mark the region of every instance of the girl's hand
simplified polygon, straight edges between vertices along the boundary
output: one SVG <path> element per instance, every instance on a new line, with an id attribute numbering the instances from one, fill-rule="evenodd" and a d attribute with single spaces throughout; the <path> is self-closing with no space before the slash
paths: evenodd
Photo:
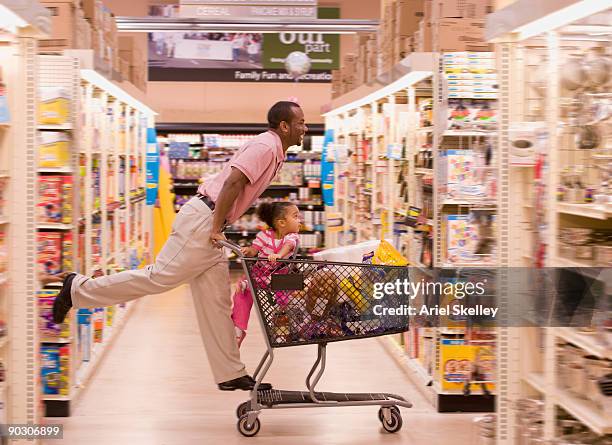
<path id="1" fill-rule="evenodd" d="M 241 250 L 242 254 L 246 257 L 252 257 L 257 255 L 257 250 L 252 247 L 242 247 Z"/>
<path id="2" fill-rule="evenodd" d="M 268 257 L 269 262 L 274 263 L 280 258 L 280 255 L 276 254 L 270 254 Z"/>

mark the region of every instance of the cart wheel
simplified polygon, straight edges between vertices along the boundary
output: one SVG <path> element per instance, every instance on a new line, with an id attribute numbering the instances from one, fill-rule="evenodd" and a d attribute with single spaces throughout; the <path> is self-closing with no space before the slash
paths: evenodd
<path id="1" fill-rule="evenodd" d="M 382 425 L 385 430 L 390 433 L 394 433 L 400 430 L 402 426 L 402 418 L 400 413 L 398 409 L 395 410 L 391 409 L 391 418 L 389 422 L 387 422 L 383 418 Z"/>
<path id="2" fill-rule="evenodd" d="M 236 411 L 237 418 L 240 419 L 243 415 L 247 414 L 250 409 L 250 401 L 249 401 L 241 403 L 237 408 Z"/>
<path id="3" fill-rule="evenodd" d="M 381 407 L 378 412 L 378 417 L 380 422 L 383 422 L 384 420 L 383 408 Z M 393 412 L 395 412 L 399 415 L 400 415 L 400 411 L 398 407 L 396 406 L 392 406 L 388 408 Z"/>
<path id="4" fill-rule="evenodd" d="M 261 425 L 259 419 L 255 419 L 252 425 L 248 425 L 248 414 L 244 414 L 246 415 L 241 416 L 237 424 L 238 431 L 244 436 L 248 437 L 252 437 L 256 435 L 259 431 Z"/>

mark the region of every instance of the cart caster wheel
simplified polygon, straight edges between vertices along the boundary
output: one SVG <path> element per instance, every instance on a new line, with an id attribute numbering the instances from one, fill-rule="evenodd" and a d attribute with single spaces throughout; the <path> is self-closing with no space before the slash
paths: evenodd
<path id="1" fill-rule="evenodd" d="M 398 431 L 402 428 L 402 424 L 403 424 L 401 415 L 399 409 L 395 408 L 395 410 L 391 408 L 391 418 L 388 422 L 384 420 L 383 416 L 382 424 L 383 428 L 389 433 L 394 433 Z"/>
<path id="2" fill-rule="evenodd" d="M 251 403 L 249 400 L 248 402 L 244 402 L 239 405 L 236 410 L 236 415 L 239 420 L 243 415 L 247 414 L 250 409 L 250 405 Z"/>
<path id="3" fill-rule="evenodd" d="M 383 408 L 381 407 L 378 412 L 378 417 L 380 422 L 383 422 L 384 420 Z M 392 406 L 388 408 L 393 412 L 396 412 L 398 416 L 400 416 L 401 417 L 399 408 L 396 406 Z"/>
<path id="4" fill-rule="evenodd" d="M 244 414 L 246 415 L 241 416 L 237 424 L 238 431 L 244 436 L 248 437 L 252 437 L 256 435 L 259 431 L 261 425 L 259 419 L 255 419 L 252 425 L 248 425 L 248 414 Z M 401 423 L 401 418 L 400 421 Z"/>

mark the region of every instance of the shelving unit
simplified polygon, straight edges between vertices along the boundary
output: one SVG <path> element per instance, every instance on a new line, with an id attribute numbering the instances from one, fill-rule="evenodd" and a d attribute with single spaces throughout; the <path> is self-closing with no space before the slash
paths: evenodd
<path id="1" fill-rule="evenodd" d="M 64 124 L 38 125 L 38 132 L 63 131 L 70 142 L 69 161 L 63 165 L 38 167 L 39 183 L 46 185 L 39 197 L 39 221 L 36 226 L 39 232 L 39 256 L 45 252 L 40 242 L 46 237 L 59 238 L 61 255 L 57 259 L 40 262 L 43 273 L 52 274 L 61 271 L 75 271 L 91 276 L 98 270 L 108 273 L 138 267 L 147 258 L 151 248 L 151 225 L 150 209 L 143 201 L 145 181 L 146 131 L 154 126 L 154 112 L 95 71 L 80 68 L 78 59 L 67 56 L 38 56 L 40 88 L 61 90 L 69 105 L 69 112 Z M 82 309 L 72 314 L 66 325 L 58 326 L 46 322 L 50 308 L 43 298 L 56 294 L 57 287 L 51 286 L 39 292 L 41 307 L 39 316 L 54 335 L 45 334 L 41 339 L 41 353 L 45 354 L 42 383 L 47 416 L 69 416 L 71 408 L 125 321 L 132 304 L 89 310 Z M 58 180 L 63 186 L 48 197 L 46 184 L 56 184 Z M 58 193 L 61 213 L 48 212 L 58 206 L 55 202 Z M 57 249 L 50 248 L 51 255 L 57 255 Z M 56 359 L 58 364 L 57 370 L 52 365 Z"/>
<path id="2" fill-rule="evenodd" d="M 403 77 L 366 97 L 345 104 L 340 97 L 331 104 L 332 111 L 326 114 L 326 129 L 333 132 L 333 139 L 327 148 L 328 160 L 335 163 L 334 206 L 327 210 L 327 235 L 329 247 L 347 246 L 367 240 L 388 239 L 410 261 L 412 278 L 428 280 L 435 272 L 432 267 L 453 267 L 442 254 L 445 233 L 441 217 L 451 206 L 469 209 L 473 207 L 495 206 L 495 197 L 490 203 L 454 196 L 445 200 L 441 193 L 448 188 L 441 175 L 441 157 L 438 153 L 449 139 L 465 145 L 490 134 L 483 131 L 449 131 L 444 83 L 443 57 L 432 53 L 413 53 L 401 63 L 412 68 Z M 383 341 L 426 398 L 441 412 L 461 411 L 488 412 L 494 410 L 495 396 L 481 393 L 473 386 L 471 395 L 464 395 L 460 384 L 453 383 L 444 376 L 444 361 L 450 350 L 445 344 L 446 339 L 460 340 L 462 346 L 454 351 L 470 351 L 486 346 L 478 342 L 470 343 L 464 327 L 455 330 L 414 326 L 407 334 Z"/>
<path id="3" fill-rule="evenodd" d="M 610 320 L 610 282 L 594 268 L 609 267 L 611 263 L 598 253 L 606 250 L 601 234 L 612 227 L 610 179 L 605 169 L 610 143 L 609 120 L 590 119 L 589 113 L 596 108 L 598 100 L 610 97 L 610 83 L 596 86 L 586 81 L 592 76 L 585 64 L 578 65 L 577 77 L 572 78 L 571 64 L 586 55 L 591 61 L 600 56 L 610 58 L 610 32 L 599 32 L 609 26 L 612 10 L 606 2 L 569 1 L 560 15 L 558 1 L 541 1 L 536 11 L 531 2 L 520 0 L 487 18 L 487 35 L 495 44 L 500 70 L 500 108 L 499 149 L 500 192 L 505 199 L 500 200 L 500 224 L 509 227 L 505 240 L 500 241 L 501 265 L 506 267 L 563 268 L 558 274 L 575 273 L 574 280 L 600 280 L 602 291 L 594 294 L 595 312 L 588 330 L 569 327 L 539 327 L 507 329 L 507 353 L 502 364 L 508 369 L 504 377 L 505 420 L 498 423 L 498 436 L 503 444 L 513 444 L 522 427 L 521 416 L 509 402 L 533 396 L 543 401 L 543 431 L 535 440 L 560 440 L 560 419 L 575 418 L 595 435 L 611 434 L 612 420 L 596 394 L 570 384 L 562 374 L 566 368 L 565 354 L 575 353 L 575 362 L 582 374 L 575 379 L 585 380 L 587 373 L 586 356 L 602 361 L 612 356 L 612 345 L 605 340 L 603 324 Z M 599 141 L 593 146 L 580 146 L 580 131 L 585 124 L 599 132 Z M 531 153 L 522 151 L 516 141 L 531 141 Z"/>
<path id="4" fill-rule="evenodd" d="M 268 129 L 262 125 L 235 125 L 231 128 L 221 125 L 203 125 L 159 124 L 157 129 L 159 142 L 163 153 L 168 156 L 175 195 L 175 210 L 178 211 L 182 205 L 196 193 L 200 183 L 220 171 L 233 154 L 235 150 L 248 140 Z M 325 245 L 325 235 L 323 218 L 324 208 L 321 197 L 320 142 L 323 127 L 309 125 L 308 141 L 304 144 L 310 148 L 309 152 L 289 149 L 284 166 L 279 175 L 261 196 L 261 200 L 288 200 L 296 204 L 304 217 L 305 223 L 300 233 L 301 255 L 307 255 Z M 246 215 L 226 230 L 225 235 L 241 245 L 250 242 L 258 232 L 261 224 L 255 216 L 256 203 L 247 211 Z M 237 269 L 243 267 L 232 258 L 229 266 Z"/>
<path id="5" fill-rule="evenodd" d="M 10 121 L 0 123 L 0 172 L 4 205 L 0 214 L 4 223 L 0 227 L 0 257 L 0 319 L 6 323 L 6 335 L 0 338 L 0 358 L 5 370 L 5 381 L 0 384 L 0 417 L 4 422 L 13 424 L 40 423 L 43 414 L 38 403 L 40 393 L 38 368 L 39 362 L 38 325 L 35 315 L 37 308 L 36 293 L 36 222 L 35 218 L 36 192 L 36 115 L 38 79 L 36 69 L 37 39 L 47 37 L 50 32 L 50 13 L 38 4 L 23 0 L 14 0 L 4 5 L 1 12 L 3 29 L 0 33 L 0 66 Z"/>

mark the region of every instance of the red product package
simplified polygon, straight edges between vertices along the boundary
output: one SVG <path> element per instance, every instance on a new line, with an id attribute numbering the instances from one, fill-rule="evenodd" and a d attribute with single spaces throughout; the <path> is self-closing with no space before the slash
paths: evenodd
<path id="1" fill-rule="evenodd" d="M 62 258 L 62 234 L 58 232 L 38 232 L 38 256 L 39 272 L 47 274 L 56 274 L 61 272 L 62 268 L 61 260 Z"/>
<path id="2" fill-rule="evenodd" d="M 55 176 L 42 176 L 38 178 L 39 191 L 38 204 L 38 221 L 42 223 L 58 223 L 62 222 L 62 185 L 63 181 L 61 177 Z"/>

